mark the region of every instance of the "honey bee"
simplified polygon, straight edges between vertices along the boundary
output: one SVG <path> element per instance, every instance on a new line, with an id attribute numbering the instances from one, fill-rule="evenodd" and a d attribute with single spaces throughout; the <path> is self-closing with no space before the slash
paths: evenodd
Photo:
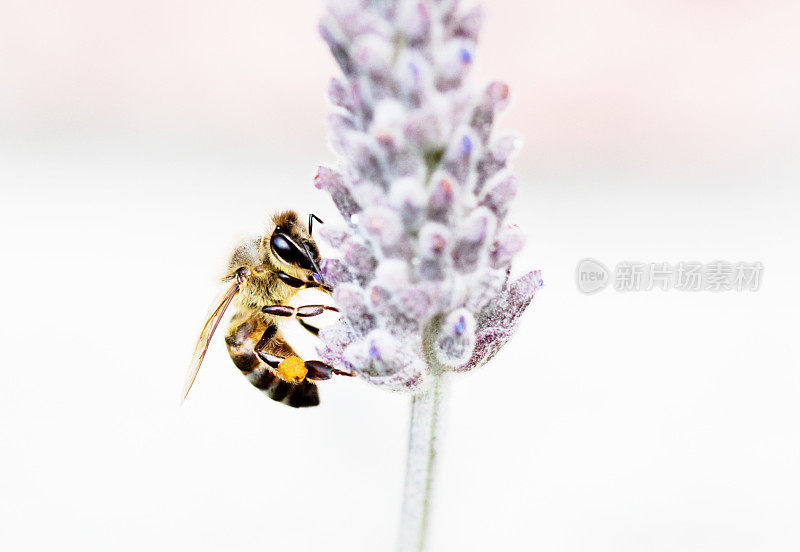
<path id="1" fill-rule="evenodd" d="M 300 289 L 314 288 L 330 294 L 331 288 L 324 283 L 319 266 L 320 254 L 312 235 L 313 220 L 322 221 L 312 213 L 307 226 L 300 221 L 297 212 L 289 210 L 272 215 L 266 235 L 243 241 L 233 252 L 222 281 L 229 285 L 213 305 L 197 342 L 183 389 L 184 401 L 192 387 L 213 335 L 227 308 L 235 301 L 237 310 L 230 320 L 225 342 L 233 362 L 252 384 L 266 393 L 271 399 L 293 407 L 310 407 L 320 404 L 315 381 L 330 379 L 333 374 L 353 376 L 318 360 L 302 360 L 284 338 L 277 324 L 278 318 L 295 318 L 303 328 L 317 336 L 319 329 L 305 320 L 328 311 L 338 311 L 334 306 L 316 304 L 293 307 L 286 304 Z"/>

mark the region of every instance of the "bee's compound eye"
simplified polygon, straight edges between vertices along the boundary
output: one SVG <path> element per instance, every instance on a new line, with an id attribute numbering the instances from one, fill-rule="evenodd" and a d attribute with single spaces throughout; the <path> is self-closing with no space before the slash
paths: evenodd
<path id="1" fill-rule="evenodd" d="M 297 246 L 294 242 L 287 237 L 282 233 L 277 231 L 271 236 L 270 245 L 271 249 L 276 256 L 287 263 L 305 268 L 309 268 L 310 264 L 306 256 Z"/>

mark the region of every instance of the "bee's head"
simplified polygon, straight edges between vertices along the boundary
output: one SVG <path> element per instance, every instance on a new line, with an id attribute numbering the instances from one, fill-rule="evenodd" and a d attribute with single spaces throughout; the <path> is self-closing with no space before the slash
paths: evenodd
<path id="1" fill-rule="evenodd" d="M 279 261 L 298 269 L 309 271 L 313 274 L 319 274 L 319 263 L 321 259 L 318 248 L 306 226 L 299 219 L 298 215 L 293 211 L 285 211 L 273 215 L 274 228 L 270 235 L 264 237 L 270 253 Z"/>

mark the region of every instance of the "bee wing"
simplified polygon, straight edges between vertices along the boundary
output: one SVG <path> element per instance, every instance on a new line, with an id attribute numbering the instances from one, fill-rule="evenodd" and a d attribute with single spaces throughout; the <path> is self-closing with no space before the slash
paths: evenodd
<path id="1" fill-rule="evenodd" d="M 183 385 L 181 404 L 185 400 L 197 376 L 200 367 L 207 351 L 210 341 L 226 310 L 239 290 L 241 283 L 237 278 L 213 303 L 195 347 L 191 362 Z"/>

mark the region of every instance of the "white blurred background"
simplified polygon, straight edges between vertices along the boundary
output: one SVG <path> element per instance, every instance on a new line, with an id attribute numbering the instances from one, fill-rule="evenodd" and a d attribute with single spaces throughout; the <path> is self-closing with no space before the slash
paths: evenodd
<path id="1" fill-rule="evenodd" d="M 315 31 L 321 3 L 0 0 L 0 244 L 3 252 L 0 362 L 0 547 L 4 550 L 391 550 L 399 511 L 408 415 L 408 400 L 343 378 L 323 386 L 321 408 L 297 412 L 262 397 L 231 365 L 221 339 L 215 340 L 188 403 L 178 408 L 179 385 L 222 263 L 238 238 L 261 230 L 268 212 L 289 207 L 336 219 L 327 197 L 310 183 L 317 164 L 333 161 L 325 143 L 325 85 L 336 69 Z M 434 518 L 432 550 L 646 551 L 797 551 L 800 547 L 800 380 L 797 336 L 800 145 L 800 4 L 792 1 L 560 2 L 488 1 L 489 19 L 478 55 L 477 76 L 507 80 L 516 98 L 500 124 L 527 137 L 516 168 L 523 183 L 512 217 L 529 233 L 529 244 L 516 269 L 541 268 L 545 283 L 514 339 L 488 367 L 454 383 Z M 587 298 L 574 287 L 575 265 L 587 255 L 605 262 L 760 261 L 766 266 L 761 290 L 755 293 L 605 292 Z"/>

